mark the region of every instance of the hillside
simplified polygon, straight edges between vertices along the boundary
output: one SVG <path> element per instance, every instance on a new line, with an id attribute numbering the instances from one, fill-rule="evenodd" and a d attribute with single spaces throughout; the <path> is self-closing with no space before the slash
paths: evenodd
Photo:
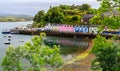
<path id="1" fill-rule="evenodd" d="M 10 22 L 23 21 L 32 21 L 33 19 L 33 17 L 29 15 L 17 14 L 8 14 L 0 13 L 0 22 Z"/>
<path id="2" fill-rule="evenodd" d="M 34 16 L 33 21 L 34 21 L 33 24 L 34 27 L 40 27 L 46 25 L 48 23 L 59 23 L 60 25 L 60 23 L 76 25 L 83 24 L 83 23 L 82 19 L 84 15 L 89 14 L 94 14 L 98 11 L 96 9 L 92 8 L 91 7 L 89 4 L 76 5 L 72 4 L 74 5 L 66 5 L 52 6 L 54 7 L 51 6 L 46 13 L 44 10 L 41 10 Z"/>

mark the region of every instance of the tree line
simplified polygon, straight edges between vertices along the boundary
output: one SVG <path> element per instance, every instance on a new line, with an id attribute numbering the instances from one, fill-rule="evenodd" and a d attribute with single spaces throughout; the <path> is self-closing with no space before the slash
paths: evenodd
<path id="1" fill-rule="evenodd" d="M 34 16 L 33 21 L 34 21 L 33 24 L 34 27 L 39 27 L 43 26 L 47 23 L 60 23 L 64 24 L 62 23 L 67 24 L 81 24 L 82 22 L 81 23 L 81 18 L 86 14 L 92 14 L 96 13 L 96 9 L 90 8 L 92 7 L 88 4 L 77 5 L 73 4 L 74 5 L 64 5 L 54 6 L 53 8 L 51 5 L 47 12 L 43 11 L 45 10 L 41 10 Z"/>
<path id="2" fill-rule="evenodd" d="M 96 9 L 92 8 L 89 4 L 75 5 L 76 4 L 70 5 L 64 5 L 54 6 L 53 8 L 51 5 L 47 12 L 43 11 L 45 10 L 41 10 L 34 16 L 33 21 L 34 21 L 33 23 L 33 27 L 41 27 L 48 23 L 56 23 L 63 24 L 78 25 L 86 23 L 85 21 L 84 23 L 83 20 L 84 16 L 87 15 L 94 15 L 89 18 L 89 16 L 86 17 L 88 18 L 84 18 L 89 20 L 87 23 L 88 24 L 96 24 L 101 25 L 102 28 L 104 28 L 104 26 L 109 26 L 110 28 L 114 28 L 115 30 L 116 26 L 118 29 L 120 26 L 120 15 L 119 0 L 118 2 L 115 0 L 116 1 L 102 0 L 104 1 L 100 0 L 97 1 L 101 1 L 101 5 L 98 9 Z M 114 14 L 118 13 L 117 14 L 117 15 Z"/>

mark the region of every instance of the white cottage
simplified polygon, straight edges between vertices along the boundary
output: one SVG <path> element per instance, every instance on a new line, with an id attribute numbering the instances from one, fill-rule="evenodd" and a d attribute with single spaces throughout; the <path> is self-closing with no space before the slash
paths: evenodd
<path id="1" fill-rule="evenodd" d="M 98 33 L 98 26 L 97 25 L 93 25 L 89 27 L 89 33 L 96 34 Z"/>

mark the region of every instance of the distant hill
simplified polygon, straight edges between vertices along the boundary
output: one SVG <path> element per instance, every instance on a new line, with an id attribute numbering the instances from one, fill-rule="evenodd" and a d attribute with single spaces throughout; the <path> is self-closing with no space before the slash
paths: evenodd
<path id="1" fill-rule="evenodd" d="M 8 14 L 0 13 L 0 22 L 9 22 L 22 21 L 32 21 L 33 19 L 33 17 L 29 15 L 19 14 Z"/>
<path id="2" fill-rule="evenodd" d="M 8 14 L 2 13 L 0 11 L 0 16 L 4 16 Z"/>

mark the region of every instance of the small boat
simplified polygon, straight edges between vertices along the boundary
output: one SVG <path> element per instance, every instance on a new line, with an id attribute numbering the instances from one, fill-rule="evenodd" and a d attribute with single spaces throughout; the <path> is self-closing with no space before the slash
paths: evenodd
<path id="1" fill-rule="evenodd" d="M 24 40 L 20 40 L 19 42 L 24 42 Z"/>
<path id="2" fill-rule="evenodd" d="M 8 38 L 11 38 L 11 34 L 10 35 L 9 33 Z"/>
<path id="3" fill-rule="evenodd" d="M 6 35 L 3 36 L 6 37 Z"/>
<path id="4" fill-rule="evenodd" d="M 10 32 L 10 34 L 18 34 L 18 32 Z"/>
<path id="5" fill-rule="evenodd" d="M 13 29 L 15 30 L 11 30 L 10 33 L 11 34 L 18 34 L 19 32 L 20 31 Z"/>
<path id="6" fill-rule="evenodd" d="M 5 41 L 4 44 L 10 44 L 10 41 Z"/>
<path id="7" fill-rule="evenodd" d="M 2 32 L 2 34 L 10 34 L 10 30 L 8 29 L 3 29 Z"/>

